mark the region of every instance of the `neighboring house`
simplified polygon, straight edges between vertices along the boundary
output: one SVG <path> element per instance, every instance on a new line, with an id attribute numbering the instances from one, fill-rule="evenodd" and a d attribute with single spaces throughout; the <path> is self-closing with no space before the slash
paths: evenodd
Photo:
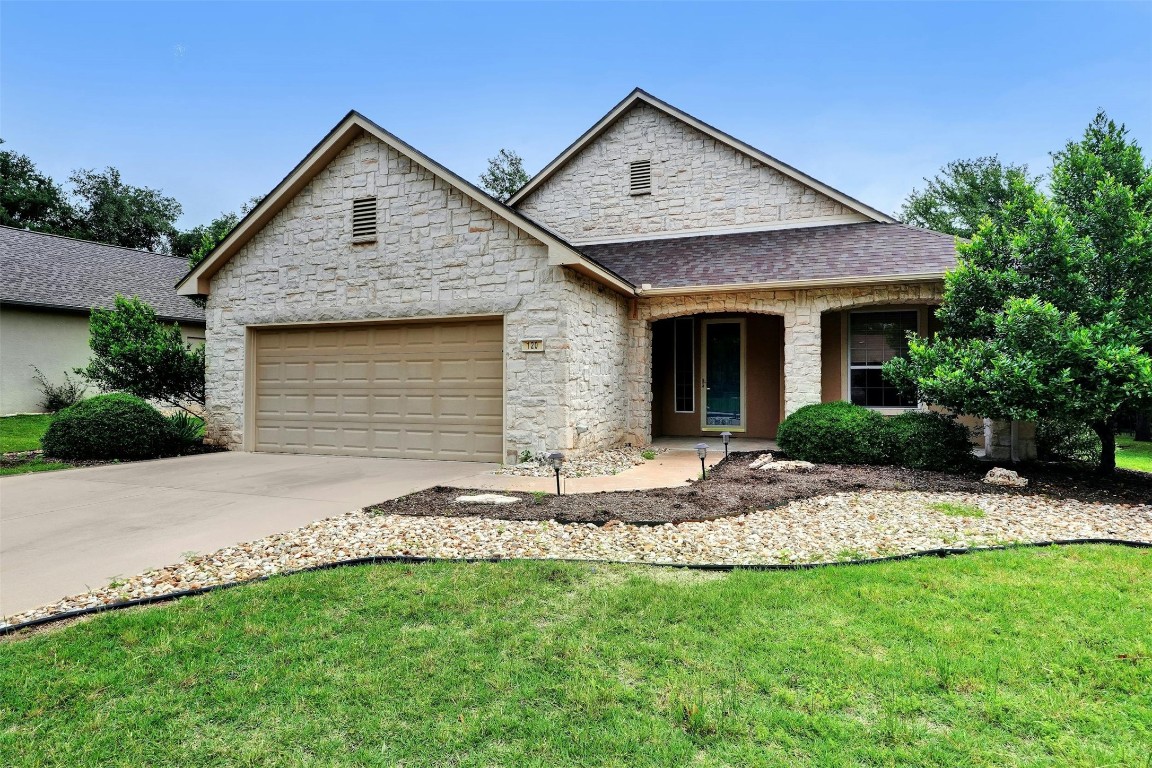
<path id="1" fill-rule="evenodd" d="M 86 365 L 91 355 L 89 345 L 89 315 L 92 307 L 112 308 L 115 295 L 138 296 L 152 306 L 163 320 L 179 323 L 186 340 L 195 344 L 204 340 L 204 311 L 190 299 L 176 294 L 175 284 L 185 274 L 187 261 L 175 257 L 0 226 L 0 414 L 40 412 L 41 389 L 33 377 L 38 367 L 50 383 L 61 384 L 65 374 Z"/>
<path id="2" fill-rule="evenodd" d="M 782 417 L 809 403 L 845 399 L 890 413 L 916 406 L 881 379 L 881 363 L 904 350 L 904 331 L 931 332 L 945 274 L 957 259 L 953 237 L 900 224 L 892 218 L 637 89 L 503 204 L 365 118 L 351 112 L 178 287 L 182 294 L 208 297 L 208 436 L 221 444 L 250 450 L 445 459 L 506 460 L 526 449 L 578 452 L 665 435 L 774 437 Z"/>

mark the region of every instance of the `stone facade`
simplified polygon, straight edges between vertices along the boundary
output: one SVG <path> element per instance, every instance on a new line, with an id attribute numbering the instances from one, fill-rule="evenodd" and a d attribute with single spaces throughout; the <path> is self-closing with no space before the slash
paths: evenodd
<path id="1" fill-rule="evenodd" d="M 626 300 L 569 270 L 548 264 L 546 246 L 385 144 L 366 135 L 352 142 L 214 276 L 207 309 L 208 437 L 217 444 L 242 447 L 245 425 L 246 328 L 260 324 L 492 315 L 504 317 L 505 353 L 505 444 L 507 453 L 613 443 L 622 438 L 627 409 L 626 390 L 617 372 L 624 367 Z M 370 196 L 378 198 L 379 236 L 374 243 L 351 242 L 351 199 Z M 520 339 L 543 338 L 544 353 L 522 353 Z"/>
<path id="2" fill-rule="evenodd" d="M 834 200 L 704 134 L 689 125 L 646 104 L 637 104 L 516 206 L 521 212 L 576 242 L 598 238 L 647 235 L 794 223 L 818 224 L 868 220 Z M 629 194 L 629 162 L 651 160 L 652 193 L 634 196 Z"/>

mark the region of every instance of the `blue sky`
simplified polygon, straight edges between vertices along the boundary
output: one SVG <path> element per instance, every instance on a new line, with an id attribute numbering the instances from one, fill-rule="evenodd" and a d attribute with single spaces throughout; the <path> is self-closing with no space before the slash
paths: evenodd
<path id="1" fill-rule="evenodd" d="M 992 153 L 1045 170 L 1049 152 L 1080 132 L 1100 106 L 1127 125 L 1143 146 L 1152 151 L 1152 3 L 863 3 L 663 4 L 135 3 L 3 3 L 0 7 L 0 137 L 60 181 L 75 167 L 117 166 L 127 182 L 162 189 L 185 205 L 183 225 L 192 226 L 271 189 L 349 109 L 355 108 L 462 175 L 474 180 L 501 146 L 517 150 L 533 173 L 637 86 L 880 209 L 895 212 L 907 192 L 949 160 Z"/>

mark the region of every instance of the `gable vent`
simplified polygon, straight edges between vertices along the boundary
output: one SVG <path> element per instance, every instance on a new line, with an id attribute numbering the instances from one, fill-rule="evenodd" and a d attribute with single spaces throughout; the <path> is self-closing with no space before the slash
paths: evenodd
<path id="1" fill-rule="evenodd" d="M 375 241 L 377 233 L 377 201 L 375 197 L 354 199 L 352 205 L 352 233 L 353 241 L 360 242 Z"/>
<path id="2" fill-rule="evenodd" d="M 630 194 L 634 195 L 647 194 L 651 193 L 651 162 L 648 160 L 630 162 Z"/>

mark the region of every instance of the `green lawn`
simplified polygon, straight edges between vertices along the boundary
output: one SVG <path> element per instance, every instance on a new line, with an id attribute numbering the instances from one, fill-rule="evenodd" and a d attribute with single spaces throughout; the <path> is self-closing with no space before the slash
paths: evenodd
<path id="1" fill-rule="evenodd" d="M 47 430 L 53 418 L 51 414 L 37 414 L 0 417 L 0 453 L 38 450 L 40 446 L 40 439 Z"/>
<path id="2" fill-rule="evenodd" d="M 1152 442 L 1137 442 L 1130 436 L 1122 435 L 1117 438 L 1117 466 L 1122 468 L 1147 472 L 1152 472 Z"/>
<path id="3" fill-rule="evenodd" d="M 705 573 L 641 567 L 544 563 L 380 565 L 289 576 L 160 607 L 110 614 L 70 627 L 0 644 L 0 750 L 6 765 L 550 766 L 1152 766 L 1152 551 L 1099 546 L 1023 550 L 797 572 Z"/>

